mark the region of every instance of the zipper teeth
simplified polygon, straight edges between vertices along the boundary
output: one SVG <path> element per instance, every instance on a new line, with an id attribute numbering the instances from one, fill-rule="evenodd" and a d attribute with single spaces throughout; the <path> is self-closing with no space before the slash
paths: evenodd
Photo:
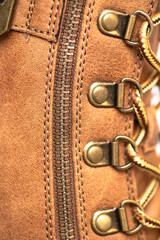
<path id="1" fill-rule="evenodd" d="M 55 200 L 56 222 L 57 235 L 58 239 L 74 239 L 79 240 L 78 229 L 78 225 L 76 217 L 76 207 L 74 183 L 74 176 L 72 156 L 72 92 L 76 59 L 77 46 L 79 39 L 82 18 L 84 10 L 85 0 L 69 0 L 66 5 L 59 45 L 57 56 L 57 60 L 56 64 L 54 88 L 53 105 L 53 159 L 54 181 Z"/>

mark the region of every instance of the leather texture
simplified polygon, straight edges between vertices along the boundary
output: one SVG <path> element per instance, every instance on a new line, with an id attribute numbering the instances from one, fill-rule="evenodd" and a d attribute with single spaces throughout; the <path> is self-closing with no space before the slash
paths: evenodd
<path id="1" fill-rule="evenodd" d="M 0 235 L 2 240 L 28 240 L 39 239 L 58 240 L 56 236 L 53 170 L 52 162 L 53 156 L 52 122 L 55 117 L 52 113 L 55 70 L 59 37 L 65 9 L 64 0 L 47 0 L 33 1 L 17 0 L 10 32 L 0 37 L 0 109 L 0 133 L 1 141 L 0 148 L 1 162 Z M 158 0 L 118 0 L 86 0 L 78 47 L 77 48 L 76 65 L 73 82 L 72 112 L 72 145 L 75 185 L 78 226 L 80 239 L 91 240 L 128 240 L 158 240 L 159 231 L 144 228 L 137 234 L 130 236 L 120 233 L 103 237 L 96 235 L 91 227 L 91 219 L 95 211 L 106 208 L 119 207 L 121 202 L 126 199 L 136 199 L 140 197 L 150 180 L 150 176 L 136 167 L 124 172 L 120 172 L 110 167 L 92 168 L 86 165 L 82 156 L 85 145 L 90 141 L 105 140 L 113 141 L 116 136 L 121 135 L 133 136 L 134 120 L 134 114 L 124 114 L 113 108 L 95 108 L 88 102 L 87 93 L 92 83 L 99 81 L 110 81 L 119 82 L 126 77 L 132 77 L 139 81 L 143 81 L 145 75 L 141 76 L 142 68 L 148 74 L 148 65 L 144 63 L 138 47 L 130 47 L 121 39 L 105 36 L 97 29 L 97 18 L 104 9 L 114 9 L 131 14 L 137 10 L 143 10 L 151 16 L 156 12 Z M 147 157 L 148 161 L 158 165 L 160 160 L 155 154 L 155 147 L 157 136 L 155 112 L 150 107 L 148 102 L 149 130 L 147 136 L 139 151 Z M 149 206 L 147 212 L 154 217 L 160 217 L 159 191 Z M 128 106 L 131 102 L 132 85 L 126 84 L 125 105 Z M 126 160 L 126 146 L 121 142 L 120 153 L 120 161 L 123 165 Z M 136 223 L 131 210 L 128 214 L 130 228 L 135 228 Z M 139 19 L 136 25 L 134 38 L 136 38 L 139 27 L 143 19 Z M 150 93 L 144 101 L 149 102 Z"/>

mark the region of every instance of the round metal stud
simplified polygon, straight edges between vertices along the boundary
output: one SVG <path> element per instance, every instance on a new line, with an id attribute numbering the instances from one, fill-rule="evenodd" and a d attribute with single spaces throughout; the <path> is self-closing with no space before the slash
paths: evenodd
<path id="1" fill-rule="evenodd" d="M 89 148 L 87 153 L 87 157 L 90 162 L 95 163 L 100 163 L 98 162 L 102 161 L 103 157 L 103 151 L 101 147 L 97 146 L 93 146 Z"/>
<path id="2" fill-rule="evenodd" d="M 117 16 L 115 14 L 111 13 L 108 13 L 104 15 L 102 19 L 102 25 L 105 30 L 109 31 L 113 31 L 117 29 L 119 21 Z"/>
<path id="3" fill-rule="evenodd" d="M 112 221 L 110 217 L 111 216 L 109 216 L 106 214 L 100 214 L 97 218 L 95 222 L 96 228 L 101 232 L 107 232 L 112 226 Z"/>
<path id="4" fill-rule="evenodd" d="M 106 100 L 107 102 L 108 96 L 108 89 L 106 87 L 102 86 L 98 86 L 96 87 L 95 87 L 92 93 L 93 100 L 98 104 L 101 104 L 105 102 Z"/>

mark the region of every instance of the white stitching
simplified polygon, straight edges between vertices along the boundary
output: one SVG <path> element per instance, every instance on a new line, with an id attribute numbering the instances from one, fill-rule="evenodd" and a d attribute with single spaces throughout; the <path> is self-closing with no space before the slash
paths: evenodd
<path id="1" fill-rule="evenodd" d="M 81 155 L 80 145 L 81 127 L 81 99 L 83 83 L 84 69 L 85 62 L 86 58 L 87 48 L 88 41 L 90 28 L 92 18 L 93 8 L 94 10 L 95 1 L 93 1 L 93 6 L 91 2 L 89 5 L 89 8 L 87 16 L 84 34 L 82 47 L 81 52 L 80 60 L 78 78 L 77 83 L 77 87 L 76 106 L 76 132 L 75 147 L 76 151 L 77 169 L 78 184 L 79 196 L 80 204 L 81 220 L 83 235 L 83 239 L 88 239 L 88 234 L 86 216 L 85 203 L 83 185 L 83 176 L 82 172 Z M 86 232 L 85 234 L 84 229 L 83 222 L 85 222 L 85 228 Z M 84 53 L 84 59 L 82 63 L 82 60 L 83 55 Z M 89 25 L 87 30 L 87 25 L 89 21 Z M 81 80 L 80 78 L 80 74 L 82 73 Z M 83 210 L 84 212 L 84 221 L 83 218 Z M 80 95 L 79 92 L 79 87 L 80 89 Z M 91 8 L 91 4 L 92 6 L 92 11 Z M 79 137 L 78 134 L 78 130 L 79 132 Z M 78 120 L 78 116 L 79 114 L 79 118 Z M 82 193 L 82 197 L 81 199 L 81 195 Z M 83 200 L 83 204 L 82 206 L 82 202 Z M 86 39 L 86 44 L 85 42 Z M 90 18 L 89 16 L 90 14 Z M 80 168 L 79 166 L 80 164 Z"/>

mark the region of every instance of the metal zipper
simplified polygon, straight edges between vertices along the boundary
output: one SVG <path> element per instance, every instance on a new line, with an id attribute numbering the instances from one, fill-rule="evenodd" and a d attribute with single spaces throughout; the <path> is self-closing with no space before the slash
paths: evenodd
<path id="1" fill-rule="evenodd" d="M 60 36 L 56 64 L 54 85 L 53 108 L 53 164 L 54 186 L 55 212 L 56 220 L 55 222 L 57 239 L 64 240 L 73 239 L 77 240 L 80 239 L 79 235 L 77 218 L 76 211 L 75 189 L 74 182 L 74 174 L 72 154 L 72 94 L 77 51 L 81 27 L 82 18 L 84 13 L 85 0 L 69 0 L 66 4 L 61 33 Z"/>

